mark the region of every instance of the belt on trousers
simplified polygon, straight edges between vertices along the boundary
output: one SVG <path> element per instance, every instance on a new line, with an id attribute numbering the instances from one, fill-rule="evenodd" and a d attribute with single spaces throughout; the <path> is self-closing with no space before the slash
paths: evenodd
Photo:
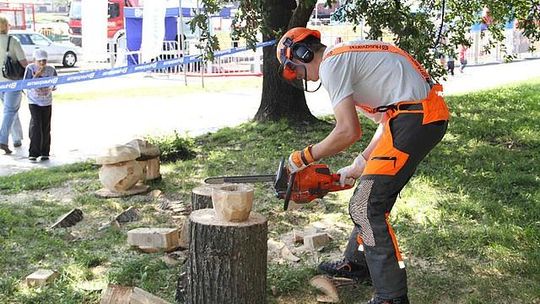
<path id="1" fill-rule="evenodd" d="M 398 102 L 400 103 L 392 104 L 393 105 L 380 106 L 374 109 L 374 112 L 386 112 L 391 110 L 392 111 L 423 111 L 423 107 L 422 102 Z"/>
<path id="2" fill-rule="evenodd" d="M 390 105 L 380 106 L 376 108 L 372 108 L 361 105 L 356 105 L 360 108 L 369 113 L 385 112 L 388 113 L 390 118 L 394 117 L 402 113 L 415 113 L 424 114 L 423 123 L 424 125 L 435 121 L 449 120 L 449 110 L 442 96 L 442 86 L 439 84 L 435 84 L 430 91 L 425 99 L 412 101 L 402 101 Z"/>

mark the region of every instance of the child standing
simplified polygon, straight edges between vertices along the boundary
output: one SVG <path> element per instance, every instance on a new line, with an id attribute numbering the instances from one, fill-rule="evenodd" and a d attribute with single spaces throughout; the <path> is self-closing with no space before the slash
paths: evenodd
<path id="1" fill-rule="evenodd" d="M 49 156 L 51 139 L 50 133 L 51 125 L 52 103 L 52 91 L 57 89 L 54 86 L 30 89 L 27 92 L 28 101 L 31 114 L 31 118 L 29 132 L 30 143 L 29 154 L 29 160 L 36 161 L 40 155 L 42 161 L 48 160 Z M 43 78 L 57 76 L 57 71 L 53 66 L 47 65 L 47 61 L 48 55 L 46 51 L 41 49 L 36 49 L 33 54 L 34 59 L 34 63 L 27 65 L 25 73 L 25 79 Z"/>

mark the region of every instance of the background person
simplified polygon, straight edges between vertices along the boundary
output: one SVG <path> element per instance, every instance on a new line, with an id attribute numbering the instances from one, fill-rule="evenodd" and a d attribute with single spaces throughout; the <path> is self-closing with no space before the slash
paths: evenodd
<path id="1" fill-rule="evenodd" d="M 468 62 L 467 61 L 466 55 L 468 48 L 467 46 L 462 44 L 459 49 L 459 54 L 460 68 L 460 72 L 462 73 Z"/>
<path id="2" fill-rule="evenodd" d="M 54 85 L 40 88 L 28 89 L 27 94 L 31 118 L 29 132 L 30 143 L 29 152 L 29 160 L 34 161 L 41 156 L 42 161 L 49 159 L 51 139 L 50 133 L 51 129 L 52 101 L 52 91 L 57 89 Z M 35 62 L 26 66 L 25 79 L 52 77 L 57 76 L 57 70 L 52 66 L 47 64 L 47 59 L 48 55 L 46 51 L 41 49 L 36 49 L 33 54 Z"/>
<path id="3" fill-rule="evenodd" d="M 349 212 L 355 227 L 349 241 L 344 260 L 332 263 L 321 263 L 318 269 L 331 275 L 351 277 L 361 281 L 370 277 L 376 292 L 369 304 L 409 304 L 405 269 L 395 236 L 388 220 L 388 216 L 399 193 L 411 177 L 419 163 L 442 138 L 445 133 L 449 116 L 448 110 L 442 96 L 442 86 L 432 83 L 428 74 L 409 54 L 392 45 L 378 41 L 355 41 L 341 44 L 327 49 L 321 42 L 320 32 L 304 28 L 292 28 L 282 37 L 276 48 L 282 77 L 307 91 L 308 81 L 320 81 L 329 93 L 335 115 L 336 125 L 329 135 L 321 141 L 302 150 L 293 152 L 289 158 L 289 167 L 292 173 L 301 170 L 311 163 L 345 150 L 361 137 L 361 128 L 356 108 L 379 125 L 367 148 L 356 157 L 350 165 L 339 170 L 342 184 L 351 179 L 361 179 L 349 203 Z"/>
<path id="4" fill-rule="evenodd" d="M 3 113 L 2 122 L 0 128 L 0 149 L 4 150 L 5 154 L 9 154 L 13 152 L 8 147 L 8 139 L 10 132 L 11 132 L 15 147 L 21 146 L 22 134 L 22 129 L 18 114 L 22 97 L 22 91 L 16 91 L 0 92 L 0 97 L 3 103 Z M 4 63 L 7 56 L 8 39 L 9 23 L 6 17 L 0 14 L 0 56 L 2 64 Z M 18 61 L 23 67 L 27 67 L 27 61 L 21 46 L 18 40 L 12 37 L 9 43 L 9 55 Z M 0 82 L 10 81 L 12 80 L 4 78 L 2 73 L 0 73 Z"/>
<path id="5" fill-rule="evenodd" d="M 454 55 L 453 54 L 449 54 L 447 60 L 447 70 L 449 74 L 453 76 L 455 75 L 454 71 L 455 65 Z"/>

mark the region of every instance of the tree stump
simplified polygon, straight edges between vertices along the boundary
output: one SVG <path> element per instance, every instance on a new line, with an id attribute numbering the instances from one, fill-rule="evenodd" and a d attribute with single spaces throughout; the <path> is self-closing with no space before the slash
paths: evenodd
<path id="1" fill-rule="evenodd" d="M 192 211 L 209 208 L 211 209 L 213 208 L 212 197 L 212 187 L 206 185 L 202 185 L 197 187 L 192 190 L 191 201 L 191 206 Z M 181 239 L 182 247 L 186 247 L 189 243 L 189 230 L 190 224 L 189 217 L 186 217 L 183 223 L 180 237 Z"/>
<path id="2" fill-rule="evenodd" d="M 213 209 L 212 196 L 212 190 L 213 188 L 209 185 L 204 184 L 199 186 L 192 189 L 191 200 L 191 207 L 192 211 L 203 209 Z M 181 247 L 185 248 L 189 248 L 190 240 L 190 218 L 188 215 L 183 222 L 182 228 L 180 235 L 180 241 Z M 180 275 L 178 279 L 177 285 L 176 298 L 177 302 L 182 303 L 185 301 L 186 296 L 187 276 L 185 275 Z"/>
<path id="3" fill-rule="evenodd" d="M 202 185 L 197 187 L 192 190 L 191 200 L 192 208 L 193 211 L 201 209 L 212 208 L 213 208 L 212 199 L 212 187 L 207 185 Z"/>
<path id="4" fill-rule="evenodd" d="M 252 211 L 247 221 L 243 222 L 226 222 L 216 217 L 213 209 L 203 209 L 192 212 L 190 216 L 190 240 L 187 275 L 186 304 L 251 304 L 266 303 L 267 246 L 267 221 L 265 217 Z"/>

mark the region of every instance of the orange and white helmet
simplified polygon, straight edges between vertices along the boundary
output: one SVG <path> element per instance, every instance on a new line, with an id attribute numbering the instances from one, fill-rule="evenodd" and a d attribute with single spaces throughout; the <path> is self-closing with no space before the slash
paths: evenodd
<path id="1" fill-rule="evenodd" d="M 304 79 L 306 76 L 306 69 L 304 65 L 293 62 L 293 59 L 297 59 L 302 63 L 308 63 L 312 61 L 314 57 L 314 53 L 303 41 L 310 36 L 320 40 L 321 35 L 319 31 L 309 29 L 302 27 L 296 27 L 287 31 L 279 41 L 276 48 L 276 57 L 280 63 L 279 74 L 285 80 L 292 82 L 298 79 Z"/>

